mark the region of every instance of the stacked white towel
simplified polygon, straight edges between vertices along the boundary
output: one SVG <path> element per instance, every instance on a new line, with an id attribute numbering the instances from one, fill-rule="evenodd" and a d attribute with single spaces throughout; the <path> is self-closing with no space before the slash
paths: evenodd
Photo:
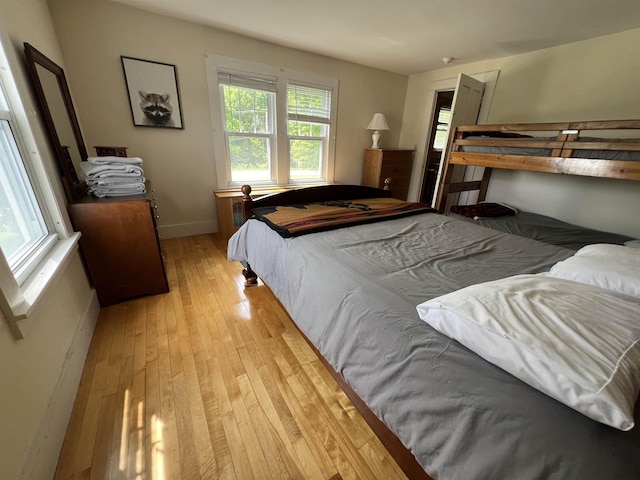
<path id="1" fill-rule="evenodd" d="M 126 157 L 104 156 L 102 157 L 89 157 L 87 162 L 82 162 L 82 169 L 85 180 L 89 188 L 90 193 L 97 197 L 109 197 L 142 194 L 146 193 L 145 179 L 142 167 L 143 159 L 136 157 Z"/>

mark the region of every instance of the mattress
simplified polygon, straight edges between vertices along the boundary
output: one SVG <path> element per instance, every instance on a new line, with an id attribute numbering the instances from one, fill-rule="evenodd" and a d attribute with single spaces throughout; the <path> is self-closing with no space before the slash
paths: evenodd
<path id="1" fill-rule="evenodd" d="M 573 250 L 577 250 L 589 244 L 606 243 L 622 245 L 633 238 L 627 236 L 588 228 L 575 225 L 547 216 L 531 212 L 521 211 L 512 216 L 490 217 L 481 218 L 477 220 L 450 212 L 446 215 L 459 219 L 504 232 L 541 241 Z"/>
<path id="2" fill-rule="evenodd" d="M 546 271 L 555 263 L 570 256 L 574 251 L 435 214 L 422 214 L 417 216 L 284 239 L 260 221 L 250 220 L 229 240 L 228 259 L 248 262 L 279 299 L 301 330 L 376 414 L 410 450 L 429 475 L 436 479 L 565 479 L 640 478 L 640 428 L 625 433 L 593 421 L 513 377 L 420 320 L 415 307 L 422 302 L 472 284 L 518 274 Z"/>

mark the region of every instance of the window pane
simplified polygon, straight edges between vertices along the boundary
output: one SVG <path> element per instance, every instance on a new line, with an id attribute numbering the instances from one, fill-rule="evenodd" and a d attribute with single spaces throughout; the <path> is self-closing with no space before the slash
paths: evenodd
<path id="1" fill-rule="evenodd" d="M 434 141 L 433 148 L 441 150 L 445 148 L 446 144 L 448 127 L 451 117 L 451 108 L 442 107 L 438 114 L 438 123 L 436 127 L 436 131 Z"/>
<path id="2" fill-rule="evenodd" d="M 269 138 L 263 137 L 235 136 L 228 136 L 229 155 L 231 166 L 231 180 L 234 182 L 257 181 L 263 181 L 270 180 L 270 145 Z"/>
<path id="3" fill-rule="evenodd" d="M 447 137 L 447 127 L 438 126 L 435 135 L 434 141 L 433 148 L 437 150 L 441 150 L 445 148 L 445 144 Z"/>
<path id="4" fill-rule="evenodd" d="M 33 247 L 39 244 L 48 234 L 45 222 L 33 191 L 8 121 L 0 120 L 0 246 L 12 270 L 16 270 Z"/>
<path id="5" fill-rule="evenodd" d="M 275 94 L 272 93 L 246 88 L 224 85 L 222 90 L 225 110 L 225 129 L 227 132 L 242 133 L 254 133 L 271 134 L 273 130 L 269 108 L 270 103 L 269 98 Z"/>
<path id="6" fill-rule="evenodd" d="M 291 136 L 327 137 L 328 126 L 323 124 L 316 124 L 311 122 L 289 121 L 288 124 L 288 134 Z"/>
<path id="7" fill-rule="evenodd" d="M 320 178 L 323 152 L 323 140 L 314 140 L 290 139 L 290 179 L 315 178 Z"/>
<path id="8" fill-rule="evenodd" d="M 439 112 L 438 117 L 438 123 L 443 123 L 441 124 L 449 125 L 451 116 L 451 110 L 450 108 L 442 107 Z"/>

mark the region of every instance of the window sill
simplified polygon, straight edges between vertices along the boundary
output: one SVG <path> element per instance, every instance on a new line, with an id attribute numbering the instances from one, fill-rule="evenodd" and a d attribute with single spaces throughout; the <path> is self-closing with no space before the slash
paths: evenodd
<path id="1" fill-rule="evenodd" d="M 280 185 L 272 184 L 268 185 L 258 184 L 252 185 L 250 181 L 248 183 L 252 188 L 252 194 L 263 194 L 278 193 L 283 191 L 316 186 L 329 185 L 334 184 L 331 182 L 301 183 L 292 183 Z M 213 190 L 217 197 L 239 197 L 243 196 L 241 189 L 242 185 L 241 185 Z"/>
<path id="2" fill-rule="evenodd" d="M 80 233 L 75 232 L 66 239 L 58 241 L 45 258 L 11 299 L 4 298 L 3 310 L 10 328 L 16 339 L 21 339 L 25 338 L 29 318 L 40 299 L 44 296 L 45 292 L 53 285 L 58 275 L 62 272 L 77 249 Z"/>

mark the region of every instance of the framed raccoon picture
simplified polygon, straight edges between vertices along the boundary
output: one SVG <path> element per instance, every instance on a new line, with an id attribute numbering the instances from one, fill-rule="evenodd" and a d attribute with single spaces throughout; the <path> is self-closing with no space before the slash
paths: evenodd
<path id="1" fill-rule="evenodd" d="M 133 122 L 135 126 L 162 128 L 175 128 L 180 129 L 184 128 L 178 88 L 176 65 L 129 57 L 121 56 L 126 86 L 128 94 Z"/>

